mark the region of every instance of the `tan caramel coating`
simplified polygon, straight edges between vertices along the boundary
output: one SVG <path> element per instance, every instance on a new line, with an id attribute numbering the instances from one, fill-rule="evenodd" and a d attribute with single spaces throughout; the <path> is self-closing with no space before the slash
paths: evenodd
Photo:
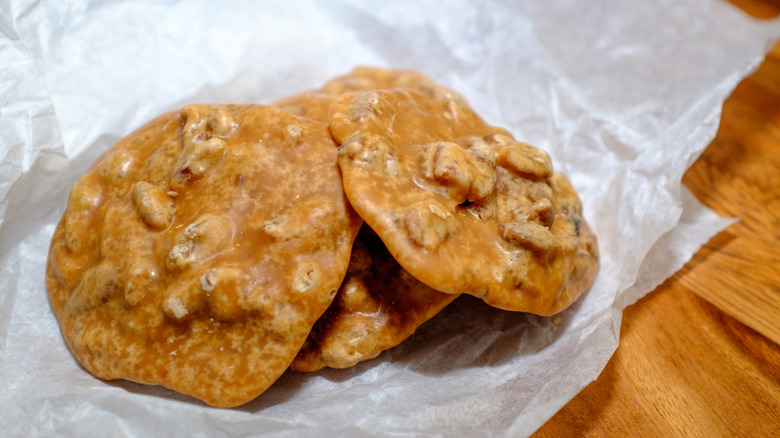
<path id="1" fill-rule="evenodd" d="M 188 105 L 179 113 L 164 114 L 123 139 L 103 155 L 73 187 L 66 211 L 53 236 L 47 268 L 49 298 L 69 347 L 86 369 L 101 379 L 128 379 L 144 383 L 162 385 L 222 408 L 244 404 L 259 395 L 288 368 L 314 324 L 331 303 L 347 269 L 351 245 L 362 222 L 345 200 L 336 159 L 336 148 L 325 124 L 291 116 L 273 107 Z"/>
<path id="2" fill-rule="evenodd" d="M 453 100 L 464 101 L 458 93 L 435 82 L 425 75 L 417 71 L 400 69 L 390 69 L 366 66 L 360 66 L 353 69 L 350 73 L 336 77 L 326 82 L 321 88 L 307 91 L 275 101 L 271 104 L 291 114 L 312 119 L 328 124 L 328 113 L 333 99 L 342 93 L 357 91 L 366 91 L 378 89 L 403 88 L 413 89 L 435 100 Z"/>
<path id="3" fill-rule="evenodd" d="M 327 367 L 336 368 L 347 368 L 361 361 L 372 359 L 383 351 L 396 346 L 412 335 L 420 325 L 434 316 L 458 296 L 441 293 L 421 283 L 404 270 L 391 256 L 380 239 L 368 226 L 364 225 L 355 241 L 347 274 L 336 298 L 324 315 L 317 321 L 306 343 L 291 366 L 292 370 L 311 372 Z"/>
<path id="4" fill-rule="evenodd" d="M 339 145 L 339 161 L 347 197 L 369 226 L 380 236 L 395 259 L 410 273 L 428 286 L 447 293 L 470 293 L 496 307 L 545 315 L 555 314 L 570 305 L 592 283 L 598 264 L 596 239 L 582 218 L 580 201 L 566 178 L 553 172 L 549 156 L 541 150 L 514 140 L 505 130 L 486 125 L 462 99 L 453 98 L 434 99 L 412 90 L 393 89 L 346 93 L 336 97 L 331 106 L 329 119 L 331 131 Z"/>
<path id="5" fill-rule="evenodd" d="M 336 96 L 321 90 L 309 90 L 298 94 L 280 99 L 270 104 L 288 113 L 297 116 L 307 118 L 324 123 L 328 122 L 328 114 L 332 100 Z"/>

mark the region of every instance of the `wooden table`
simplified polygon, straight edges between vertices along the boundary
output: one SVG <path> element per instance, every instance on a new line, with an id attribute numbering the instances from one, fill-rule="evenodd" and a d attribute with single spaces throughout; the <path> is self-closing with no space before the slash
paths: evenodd
<path id="1" fill-rule="evenodd" d="M 611 436 L 769 436 L 780 437 L 780 44 L 776 45 L 756 73 L 744 80 L 725 103 L 718 136 L 683 178 L 683 182 L 700 200 L 721 215 L 741 219 L 704 246 L 681 271 L 623 313 L 620 346 L 598 379 L 587 387 L 541 428 L 534 437 Z M 762 19 L 780 15 L 780 0 L 732 0 L 750 14 Z"/>

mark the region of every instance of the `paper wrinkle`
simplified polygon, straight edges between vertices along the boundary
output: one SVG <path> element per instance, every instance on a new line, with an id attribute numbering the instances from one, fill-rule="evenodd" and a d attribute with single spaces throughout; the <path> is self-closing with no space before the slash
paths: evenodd
<path id="1" fill-rule="evenodd" d="M 617 346 L 622 311 L 681 268 L 701 246 L 734 220 L 720 218 L 697 201 L 679 180 L 716 134 L 722 102 L 741 79 L 757 67 L 780 33 L 780 20 L 754 21 L 729 4 L 707 0 L 647 2 L 550 0 L 527 2 L 360 2 L 356 1 L 276 3 L 240 1 L 216 5 L 211 2 L 118 2 L 84 1 L 46 3 L 10 1 L 0 17 L 0 115 L 0 291 L 0 388 L 0 428 L 12 436 L 231 436 L 413 435 L 522 436 L 531 434 L 601 372 Z M 494 310 L 473 297 L 461 297 L 401 345 L 353 368 L 307 374 L 287 373 L 259 398 L 235 410 L 214 409 L 172 391 L 125 381 L 101 382 L 82 369 L 68 351 L 47 301 L 43 272 L 50 238 L 65 205 L 70 185 L 114 142 L 158 114 L 195 102 L 265 102 L 315 86 L 360 64 L 414 68 L 463 93 L 485 119 L 550 152 L 556 169 L 567 173 L 583 199 L 585 215 L 599 237 L 601 268 L 592 289 L 569 309 L 551 318 Z"/>

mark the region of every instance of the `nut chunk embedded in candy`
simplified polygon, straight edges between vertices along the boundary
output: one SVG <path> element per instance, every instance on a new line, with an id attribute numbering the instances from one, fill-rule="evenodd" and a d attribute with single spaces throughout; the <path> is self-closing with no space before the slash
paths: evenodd
<path id="1" fill-rule="evenodd" d="M 337 160 L 337 149 L 326 124 L 295 117 L 273 107 L 245 105 L 189 105 L 179 112 L 162 115 L 121 140 L 75 184 L 65 213 L 53 235 L 47 267 L 47 288 L 66 342 L 85 368 L 100 379 L 124 379 L 165 386 L 215 406 L 230 407 L 249 402 L 271 385 L 290 366 L 316 321 L 330 305 L 345 274 L 353 241 L 362 222 L 345 200 Z M 261 226 L 285 219 L 277 231 L 290 231 L 281 239 Z"/>
<path id="2" fill-rule="evenodd" d="M 173 209 L 174 203 L 168 192 L 159 186 L 145 181 L 139 181 L 133 185 L 132 194 L 133 202 L 141 218 L 148 226 L 154 229 L 163 229 L 168 227 L 173 219 Z"/>

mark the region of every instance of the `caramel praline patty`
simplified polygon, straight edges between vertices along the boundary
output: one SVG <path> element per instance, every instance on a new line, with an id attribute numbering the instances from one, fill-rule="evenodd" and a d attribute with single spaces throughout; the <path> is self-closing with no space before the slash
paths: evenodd
<path id="1" fill-rule="evenodd" d="M 334 137 L 339 144 L 339 161 L 346 194 L 354 208 L 383 241 L 392 255 L 405 270 L 430 287 L 446 293 L 469 293 L 501 309 L 551 315 L 568 307 L 592 283 L 598 264 L 596 239 L 582 217 L 581 202 L 565 176 L 553 173 L 550 157 L 543 151 L 515 140 L 505 130 L 487 125 L 464 101 L 450 99 L 433 99 L 410 88 L 346 93 L 335 98 L 329 111 L 329 124 Z"/>
<path id="2" fill-rule="evenodd" d="M 336 160 L 336 148 L 325 124 L 295 117 L 273 107 L 241 105 L 218 106 L 189 105 L 179 113 L 164 114 L 123 139 L 103 155 L 72 188 L 66 211 L 54 233 L 47 268 L 47 284 L 51 303 L 69 347 L 86 369 L 101 379 L 126 379 L 165 386 L 220 407 L 236 406 L 252 400 L 274 382 L 290 365 L 313 325 L 333 299 L 346 271 L 351 245 L 362 222 L 346 201 Z"/>

